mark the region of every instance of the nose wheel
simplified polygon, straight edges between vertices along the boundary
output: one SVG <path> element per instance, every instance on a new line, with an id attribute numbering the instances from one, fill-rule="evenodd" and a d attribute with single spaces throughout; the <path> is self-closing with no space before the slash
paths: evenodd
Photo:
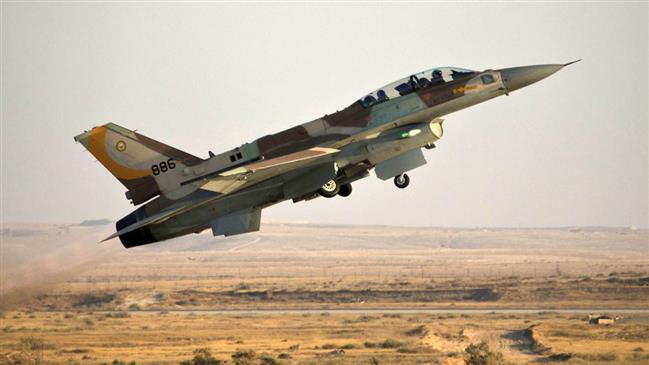
<path id="1" fill-rule="evenodd" d="M 409 184 L 410 183 L 410 179 L 408 175 L 404 173 L 405 174 L 398 175 L 394 177 L 394 182 L 395 186 L 401 189 L 402 189 L 406 188 Z"/>

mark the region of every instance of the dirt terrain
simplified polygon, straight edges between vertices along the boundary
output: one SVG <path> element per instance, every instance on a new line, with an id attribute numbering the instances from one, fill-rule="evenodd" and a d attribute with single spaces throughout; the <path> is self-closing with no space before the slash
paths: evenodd
<path id="1" fill-rule="evenodd" d="M 0 362 L 94 364 L 133 360 L 138 364 L 175 364 L 192 358 L 196 349 L 207 349 L 217 359 L 239 364 L 244 357 L 254 363 L 321 364 L 393 364 L 461 364 L 466 347 L 483 341 L 513 363 L 649 363 L 649 234 L 646 230 L 590 228 L 536 229 L 475 229 L 326 226 L 278 222 L 266 224 L 260 233 L 217 239 L 206 233 L 125 251 L 118 242 L 96 243 L 112 231 L 112 226 L 100 222 L 77 225 L 2 224 L 2 315 L 0 327 Z M 586 314 L 603 312 L 620 318 L 611 325 L 589 325 Z M 425 310 L 443 309 L 439 314 Z"/>

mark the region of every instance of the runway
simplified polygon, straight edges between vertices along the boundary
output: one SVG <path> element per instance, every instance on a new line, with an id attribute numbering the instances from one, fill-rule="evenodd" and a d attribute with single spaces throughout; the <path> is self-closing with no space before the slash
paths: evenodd
<path id="1" fill-rule="evenodd" d="M 162 311 L 173 314 L 186 314 L 233 315 L 248 315 L 252 314 L 269 315 L 286 315 L 319 314 L 325 313 L 342 315 L 349 314 L 536 314 L 549 313 L 572 314 L 606 313 L 623 314 L 649 314 L 649 308 L 628 309 L 602 308 L 585 308 L 549 309 L 544 308 L 530 309 L 454 309 L 405 308 L 370 308 L 366 309 L 211 309 L 155 310 L 151 309 L 135 311 L 131 313 L 157 313 Z M 107 313 L 115 311 L 92 311 L 96 313 Z M 55 312 L 66 312 L 64 311 L 52 311 Z"/>

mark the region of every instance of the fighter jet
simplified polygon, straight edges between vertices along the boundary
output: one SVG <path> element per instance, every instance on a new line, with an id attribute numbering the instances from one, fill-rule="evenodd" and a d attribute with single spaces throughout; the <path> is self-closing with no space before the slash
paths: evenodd
<path id="1" fill-rule="evenodd" d="M 298 202 L 320 197 L 348 197 L 352 192 L 352 182 L 370 176 L 371 169 L 380 180 L 392 179 L 397 188 L 406 188 L 410 181 L 406 172 L 426 164 L 422 149 L 432 149 L 443 134 L 443 116 L 511 92 L 548 77 L 574 61 L 566 64 L 548 64 L 476 71 L 455 67 L 438 67 L 407 76 L 368 93 L 344 109 L 272 135 L 268 135 L 219 154 L 210 153 L 205 160 L 112 123 L 96 127 L 74 137 L 127 188 L 126 198 L 140 207 L 116 222 L 116 232 L 103 241 L 118 237 L 126 248 L 158 242 L 211 228 L 213 235 L 231 236 L 260 230 L 261 209 L 286 200 Z"/>

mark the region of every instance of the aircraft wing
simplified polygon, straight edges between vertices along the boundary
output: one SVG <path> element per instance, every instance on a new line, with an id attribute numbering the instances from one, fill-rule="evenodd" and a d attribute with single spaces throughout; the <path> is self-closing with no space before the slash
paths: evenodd
<path id="1" fill-rule="evenodd" d="M 301 168 L 319 164 L 328 161 L 333 161 L 333 156 L 340 150 L 331 148 L 315 147 L 309 149 L 266 160 L 257 161 L 246 165 L 222 172 L 215 176 L 205 178 L 198 182 L 201 189 L 208 190 L 224 194 L 229 194 L 270 178 Z"/>
<path id="2" fill-rule="evenodd" d="M 191 181 L 191 183 L 199 185 L 203 189 L 220 193 L 220 195 L 199 201 L 189 202 L 185 205 L 165 210 L 141 220 L 114 233 L 102 241 L 106 241 L 148 225 L 161 223 L 175 216 L 215 201 L 227 194 L 232 193 L 270 178 L 301 168 L 323 163 L 329 160 L 333 161 L 333 155 L 340 151 L 336 149 L 315 147 L 309 149 L 267 160 L 263 160 L 218 173 L 206 175 L 198 181 Z"/>

